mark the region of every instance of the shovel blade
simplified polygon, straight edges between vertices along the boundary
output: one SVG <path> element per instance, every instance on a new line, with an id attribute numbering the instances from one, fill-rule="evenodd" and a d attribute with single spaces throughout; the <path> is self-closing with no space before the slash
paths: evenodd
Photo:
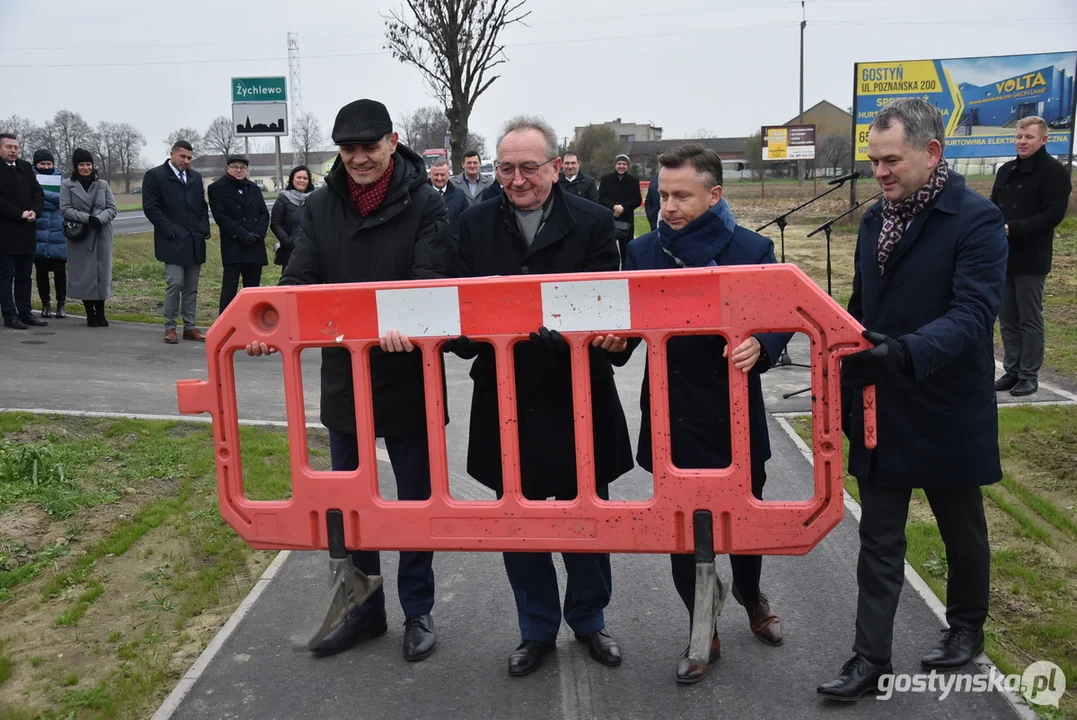
<path id="1" fill-rule="evenodd" d="M 693 662 L 705 664 L 709 662 L 711 640 L 715 629 L 715 623 L 723 608 L 727 592 L 716 570 L 713 560 L 696 563 L 695 593 L 692 628 L 689 649 L 689 657 Z"/>
<path id="2" fill-rule="evenodd" d="M 315 647 L 323 641 L 331 629 L 340 623 L 352 609 L 361 605 L 375 593 L 382 585 L 381 575 L 368 576 L 355 567 L 349 555 L 342 559 L 330 558 L 330 573 L 328 585 L 316 602 L 307 626 L 295 640 L 294 646 L 296 650 L 305 651 Z"/>

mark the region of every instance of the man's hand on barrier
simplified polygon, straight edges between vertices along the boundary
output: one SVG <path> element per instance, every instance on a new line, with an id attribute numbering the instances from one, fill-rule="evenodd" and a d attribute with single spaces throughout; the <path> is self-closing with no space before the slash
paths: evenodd
<path id="1" fill-rule="evenodd" d="M 278 352 L 278 350 L 274 348 L 270 348 L 266 343 L 252 343 L 245 346 L 246 353 L 250 356 L 267 356 Z"/>
<path id="2" fill-rule="evenodd" d="M 551 331 L 544 326 L 541 326 L 538 331 L 530 333 L 529 338 L 532 343 L 541 348 L 554 353 L 566 352 L 570 349 L 566 340 L 555 330 Z"/>
<path id="3" fill-rule="evenodd" d="M 467 360 L 475 358 L 479 351 L 479 343 L 472 342 L 468 337 L 462 335 L 446 341 L 441 347 L 442 353 L 453 353 L 460 358 Z"/>
<path id="4" fill-rule="evenodd" d="M 604 336 L 597 336 L 592 342 L 592 347 L 612 352 L 624 352 L 627 348 L 628 342 L 627 338 L 621 338 L 613 334 Z"/>
<path id="5" fill-rule="evenodd" d="M 759 360 L 761 352 L 761 344 L 758 339 L 753 336 L 747 339 L 738 346 L 733 352 L 732 360 L 736 368 L 746 373 L 750 371 Z M 723 351 L 723 358 L 729 358 L 729 348 L 728 343 Z"/>
<path id="6" fill-rule="evenodd" d="M 886 376 L 907 371 L 909 367 L 908 349 L 903 340 L 890 338 L 886 335 L 865 330 L 862 335 L 876 345 L 873 349 L 857 352 L 843 359 L 842 366 L 842 383 L 850 387 L 859 388 L 874 385 Z"/>
<path id="7" fill-rule="evenodd" d="M 396 330 L 389 330 L 384 337 L 380 338 L 380 346 L 383 351 L 388 352 L 410 352 L 414 349 L 414 345 L 410 341 L 407 336 L 402 334 Z"/>

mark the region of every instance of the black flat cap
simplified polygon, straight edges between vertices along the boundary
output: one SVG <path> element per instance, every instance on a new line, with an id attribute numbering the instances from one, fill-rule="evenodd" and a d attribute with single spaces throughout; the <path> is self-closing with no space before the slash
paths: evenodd
<path id="1" fill-rule="evenodd" d="M 242 163 L 249 166 L 249 160 L 245 155 L 237 153 L 232 153 L 226 156 L 226 166 L 230 165 L 234 162 Z"/>
<path id="2" fill-rule="evenodd" d="M 332 133 L 332 139 L 335 145 L 356 144 L 372 144 L 393 131 L 392 120 L 387 109 L 382 103 L 368 99 L 360 99 L 342 107 L 336 117 Z"/>

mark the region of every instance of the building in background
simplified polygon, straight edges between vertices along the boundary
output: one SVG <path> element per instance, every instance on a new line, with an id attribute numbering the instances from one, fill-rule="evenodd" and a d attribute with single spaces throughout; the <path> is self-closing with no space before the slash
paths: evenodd
<path id="1" fill-rule="evenodd" d="M 662 128 L 649 124 L 624 123 L 620 117 L 613 121 L 598 123 L 612 128 L 620 141 L 625 142 L 645 142 L 662 140 Z M 590 125 L 575 127 L 574 134 L 575 143 L 579 143 L 583 133 Z"/>

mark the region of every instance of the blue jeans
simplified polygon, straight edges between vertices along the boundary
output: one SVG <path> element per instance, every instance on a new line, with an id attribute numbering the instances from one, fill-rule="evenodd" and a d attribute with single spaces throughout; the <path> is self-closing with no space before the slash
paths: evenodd
<path id="1" fill-rule="evenodd" d="M 34 255 L 16 255 L 0 254 L 0 312 L 4 320 L 9 320 L 17 317 L 24 320 L 31 316 L 31 301 L 32 275 L 34 260 Z"/>
<path id="2" fill-rule="evenodd" d="M 430 476 L 428 442 L 425 435 L 384 438 L 395 476 L 399 500 L 425 500 L 430 498 Z M 434 575 L 432 567 L 433 552 L 400 552 L 397 580 L 399 598 L 405 617 L 429 614 L 434 604 Z M 358 468 L 359 456 L 356 435 L 330 431 L 330 450 L 332 471 L 349 471 Z M 354 566 L 367 575 L 381 575 L 380 554 L 376 551 L 352 551 Z M 383 588 L 379 588 L 373 596 L 366 601 L 356 614 L 364 614 L 371 611 L 384 612 L 385 600 Z"/>
<path id="3" fill-rule="evenodd" d="M 556 638 L 561 624 L 562 612 L 556 573 L 551 553 L 525 552 L 505 552 L 503 556 L 507 575 L 514 594 L 522 640 L 549 642 Z M 576 634 L 587 634 L 604 628 L 604 609 L 609 603 L 613 591 L 609 553 L 577 553 L 567 552 L 561 554 L 566 567 L 567 581 L 563 610 L 564 620 Z M 598 486 L 597 493 L 603 499 L 608 501 L 608 486 Z"/>

